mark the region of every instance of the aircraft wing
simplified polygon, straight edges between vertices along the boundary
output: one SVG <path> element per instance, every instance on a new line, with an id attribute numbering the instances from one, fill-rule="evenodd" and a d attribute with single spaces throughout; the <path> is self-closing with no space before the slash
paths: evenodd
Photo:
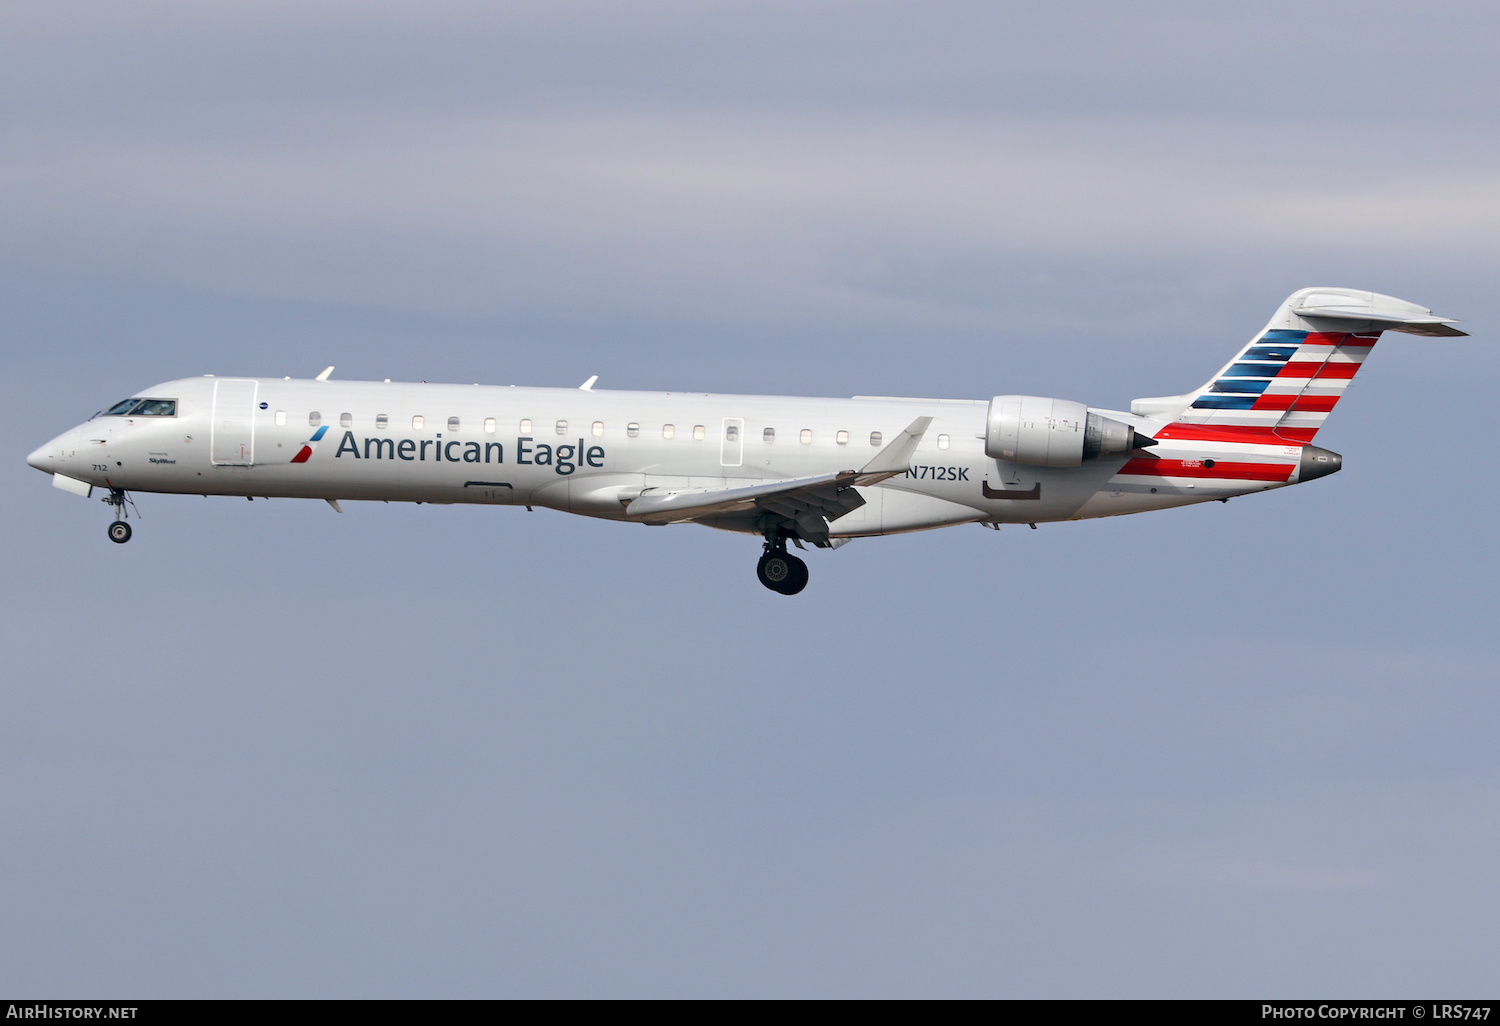
<path id="1" fill-rule="evenodd" d="M 866 503 L 854 486 L 874 484 L 906 471 L 911 458 L 933 418 L 921 416 L 859 470 L 848 470 L 801 478 L 772 481 L 731 488 L 709 489 L 648 489 L 627 504 L 625 512 L 630 519 L 657 524 L 695 520 L 703 517 L 761 509 L 795 522 L 801 535 L 819 545 L 827 545 L 828 523 Z"/>

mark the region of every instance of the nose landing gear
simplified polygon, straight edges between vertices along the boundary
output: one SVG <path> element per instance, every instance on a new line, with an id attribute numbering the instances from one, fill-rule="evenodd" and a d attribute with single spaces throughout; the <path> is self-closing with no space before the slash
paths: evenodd
<path id="1" fill-rule="evenodd" d="M 107 533 L 110 540 L 118 544 L 122 544 L 130 540 L 132 533 L 132 529 L 125 519 L 128 515 L 126 508 L 126 504 L 134 505 L 123 490 L 111 488 L 108 496 L 101 500 L 115 509 L 115 520 L 108 526 Z"/>
<path id="2" fill-rule="evenodd" d="M 760 581 L 765 587 L 784 595 L 794 595 L 804 589 L 809 579 L 809 571 L 804 561 L 786 552 L 784 540 L 778 544 L 767 542 L 764 553 L 757 564 L 757 574 Z"/>

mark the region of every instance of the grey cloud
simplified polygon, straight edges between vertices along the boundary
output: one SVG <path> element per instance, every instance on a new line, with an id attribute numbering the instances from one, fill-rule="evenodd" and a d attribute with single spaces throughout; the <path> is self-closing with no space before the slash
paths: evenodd
<path id="1" fill-rule="evenodd" d="M 11 4 L 0 7 L 0 482 L 5 487 L 0 772 L 0 967 L 27 993 L 210 996 L 838 995 L 1185 996 L 1482 992 L 1494 977 L 1496 806 L 1493 476 L 1487 471 L 1497 190 L 1490 5 L 547 4 Z M 1107 405 L 1197 385 L 1296 287 L 1318 282 L 1379 289 L 1463 318 L 1474 339 L 1385 338 L 1326 431 L 1346 470 L 1303 489 L 1155 515 L 993 533 L 961 528 L 813 553 L 815 582 L 796 604 L 769 602 L 749 573 L 754 541 L 686 527 L 648 530 L 520 510 L 246 501 L 147 496 L 130 546 L 104 540 L 105 509 L 48 487 L 24 454 L 106 403 L 158 380 L 202 372 L 508 382 L 816 394 L 1054 394 Z"/>

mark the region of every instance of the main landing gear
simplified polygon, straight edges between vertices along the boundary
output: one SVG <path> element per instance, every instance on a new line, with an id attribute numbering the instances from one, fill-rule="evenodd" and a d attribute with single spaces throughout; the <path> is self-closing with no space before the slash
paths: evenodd
<path id="1" fill-rule="evenodd" d="M 106 504 L 114 507 L 115 519 L 108 527 L 107 534 L 111 541 L 120 544 L 129 541 L 132 535 L 132 529 L 125 519 L 128 515 L 125 505 L 130 501 L 123 490 L 111 488 L 108 496 L 103 499 Z"/>
<path id="2" fill-rule="evenodd" d="M 765 550 L 757 565 L 757 574 L 760 581 L 765 587 L 784 595 L 794 595 L 804 590 L 809 578 L 809 571 L 804 561 L 786 552 L 784 538 L 774 542 L 768 541 L 765 545 Z"/>

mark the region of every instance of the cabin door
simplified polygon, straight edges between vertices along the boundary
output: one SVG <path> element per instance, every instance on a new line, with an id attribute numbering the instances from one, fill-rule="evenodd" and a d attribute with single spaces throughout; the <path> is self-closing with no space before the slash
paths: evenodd
<path id="1" fill-rule="evenodd" d="M 211 460 L 214 465 L 237 466 L 251 466 L 254 461 L 254 424 L 258 382 L 253 380 L 220 379 L 215 382 L 211 429 Z"/>

